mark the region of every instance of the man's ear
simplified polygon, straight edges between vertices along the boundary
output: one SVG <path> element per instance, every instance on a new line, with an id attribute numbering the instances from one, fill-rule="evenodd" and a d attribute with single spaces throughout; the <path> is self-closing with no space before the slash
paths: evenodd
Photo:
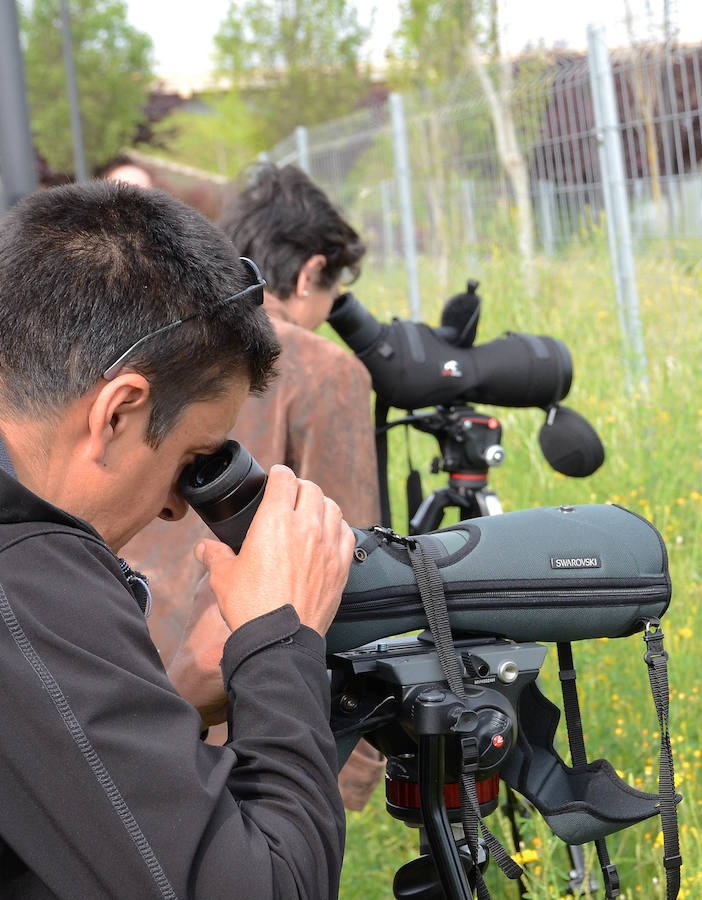
<path id="1" fill-rule="evenodd" d="M 88 425 L 87 446 L 88 458 L 95 462 L 104 463 L 115 441 L 125 436 L 133 435 L 137 439 L 143 440 L 151 410 L 150 385 L 145 377 L 135 372 L 126 372 L 105 383 L 96 393 L 88 411 Z"/>
<path id="2" fill-rule="evenodd" d="M 301 297 L 308 296 L 310 289 L 316 287 L 319 282 L 319 275 L 326 265 L 327 261 L 325 256 L 321 254 L 315 254 L 304 263 L 299 273 L 296 286 L 296 296 Z"/>

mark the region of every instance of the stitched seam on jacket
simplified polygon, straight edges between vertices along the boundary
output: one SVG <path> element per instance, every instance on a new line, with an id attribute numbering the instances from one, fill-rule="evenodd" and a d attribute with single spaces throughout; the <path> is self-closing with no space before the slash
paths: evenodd
<path id="1" fill-rule="evenodd" d="M 45 537 L 60 534 L 81 539 L 99 546 L 115 559 L 118 565 L 118 557 L 111 551 L 102 538 L 86 531 L 81 530 L 72 526 L 56 525 L 51 527 L 43 526 L 26 534 L 21 534 L 13 538 L 8 542 L 0 546 L 0 553 L 12 548 L 23 541 L 38 537 Z"/>
<path id="2" fill-rule="evenodd" d="M 98 755 L 92 746 L 57 682 L 32 645 L 18 620 L 3 588 L 0 583 L 0 612 L 5 625 L 18 648 L 48 693 L 57 712 L 90 769 L 107 796 L 115 812 L 141 856 L 164 900 L 177 900 L 177 896 L 160 864 L 157 857 L 140 828 L 128 806 Z"/>

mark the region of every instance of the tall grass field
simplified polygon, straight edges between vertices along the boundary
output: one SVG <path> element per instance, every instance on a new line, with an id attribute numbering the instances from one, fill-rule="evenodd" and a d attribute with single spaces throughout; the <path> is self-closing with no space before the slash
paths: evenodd
<path id="1" fill-rule="evenodd" d="M 627 379 L 626 355 L 608 258 L 601 242 L 574 245 L 558 257 L 538 263 L 538 294 L 529 300 L 523 290 L 518 260 L 493 247 L 471 262 L 459 256 L 450 261 L 447 283 L 440 283 L 430 260 L 421 260 L 422 321 L 438 325 L 444 300 L 463 289 L 468 276 L 479 279 L 483 304 L 477 343 L 489 341 L 508 330 L 550 335 L 564 341 L 574 357 L 574 382 L 565 404 L 583 414 L 597 429 L 607 450 L 604 466 L 588 479 L 569 479 L 554 472 L 542 458 L 537 435 L 544 418 L 544 411 L 475 407 L 494 412 L 502 423 L 506 462 L 491 472 L 489 486 L 497 492 L 506 511 L 538 506 L 618 503 L 648 518 L 665 537 L 674 595 L 662 623 L 669 660 L 671 695 L 670 720 L 678 790 L 685 796 L 678 812 L 683 860 L 681 898 L 702 898 L 702 792 L 699 788 L 702 762 L 702 653 L 702 361 L 702 244 L 665 252 L 654 246 L 642 252 L 638 265 L 639 300 L 647 354 L 648 382 Z M 589 758 L 606 757 L 630 785 L 656 793 L 660 736 L 639 634 L 625 639 L 585 641 L 574 644 L 585 739 Z M 382 784 L 364 811 L 347 813 L 347 844 L 340 897 L 344 900 L 384 900 L 393 896 L 392 881 L 398 866 L 417 855 L 417 833 L 386 814 Z M 514 846 L 508 821 L 498 809 L 486 823 L 524 867 L 523 889 L 532 900 L 566 897 L 569 863 L 567 850 L 536 814 L 520 820 L 521 844 Z M 657 817 L 607 839 L 609 851 L 620 872 L 623 898 L 665 898 L 662 838 Z M 407 533 L 404 485 L 407 472 L 407 440 L 414 466 L 422 472 L 425 493 L 448 484 L 446 474 L 429 475 L 429 464 L 440 448 L 433 437 L 399 427 L 390 432 L 389 469 L 394 528 Z M 353 291 L 381 321 L 409 317 L 403 265 L 369 266 Z M 505 879 L 493 861 L 485 872 L 493 900 L 520 897 L 519 885 Z M 541 679 L 542 690 L 561 708 L 555 646 L 550 645 Z M 598 891 L 583 896 L 604 897 L 594 847 L 585 847 L 587 861 L 598 882 Z M 556 741 L 566 759 L 567 738 L 562 721 Z M 456 520 L 455 511 L 449 511 L 444 525 Z"/>

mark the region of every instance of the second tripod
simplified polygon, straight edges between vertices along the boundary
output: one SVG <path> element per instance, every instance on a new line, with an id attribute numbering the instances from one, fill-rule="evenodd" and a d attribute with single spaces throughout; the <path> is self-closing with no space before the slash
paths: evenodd
<path id="1" fill-rule="evenodd" d="M 438 407 L 435 412 L 415 415 L 389 424 L 411 423 L 414 428 L 437 437 L 442 456 L 433 458 L 431 470 L 434 474 L 444 470 L 449 476 L 449 486 L 435 491 L 408 511 L 410 534 L 422 534 L 436 529 L 440 526 L 445 510 L 450 507 L 457 507 L 462 519 L 500 514 L 502 509 L 499 499 L 495 493 L 487 488 L 488 472 L 491 467 L 499 466 L 504 462 L 505 452 L 501 444 L 502 427 L 496 416 L 480 413 L 468 406 Z"/>

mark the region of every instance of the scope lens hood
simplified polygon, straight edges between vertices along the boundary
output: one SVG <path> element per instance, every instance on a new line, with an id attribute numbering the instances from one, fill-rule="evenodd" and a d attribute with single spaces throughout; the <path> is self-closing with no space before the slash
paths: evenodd
<path id="1" fill-rule="evenodd" d="M 362 353 L 373 345 L 379 339 L 382 329 L 380 324 L 375 318 L 359 301 L 352 292 L 346 292 L 336 298 L 327 320 L 331 326 L 355 353 Z"/>

